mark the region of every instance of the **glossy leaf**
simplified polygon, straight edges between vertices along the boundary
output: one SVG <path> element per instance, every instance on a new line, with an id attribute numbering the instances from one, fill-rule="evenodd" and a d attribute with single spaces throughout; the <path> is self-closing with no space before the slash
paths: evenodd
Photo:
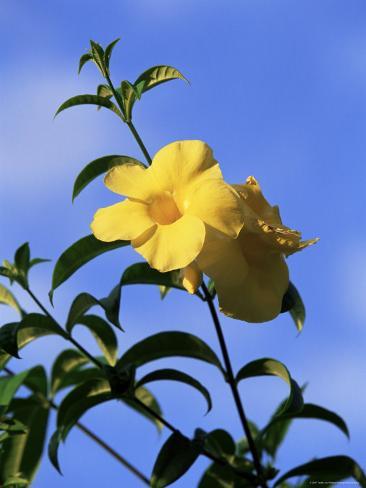
<path id="1" fill-rule="evenodd" d="M 173 433 L 165 443 L 160 451 L 154 466 L 151 481 L 151 488 L 164 488 L 183 476 L 190 468 L 194 463 L 198 457 L 200 452 L 197 446 L 187 438 L 178 433 Z"/>
<path id="2" fill-rule="evenodd" d="M 90 40 L 91 49 L 90 50 L 94 62 L 99 69 L 103 76 L 107 76 L 106 75 L 108 71 L 106 68 L 105 64 L 104 51 L 102 47 L 99 44 L 92 40 Z"/>
<path id="3" fill-rule="evenodd" d="M 161 416 L 162 412 L 159 404 L 156 399 L 149 390 L 141 386 L 136 389 L 134 393 L 135 397 L 145 404 L 152 410 L 156 413 Z M 156 427 L 160 431 L 163 427 L 162 423 L 132 400 L 127 397 L 121 398 L 122 402 L 152 422 Z"/>
<path id="4" fill-rule="evenodd" d="M 217 463 L 212 463 L 209 467 L 205 472 L 198 484 L 198 488 L 253 488 L 253 486 L 257 486 L 251 481 L 247 481 L 245 478 L 240 477 L 233 472 L 233 470 L 228 467 Z"/>
<path id="5" fill-rule="evenodd" d="M 33 391 L 41 394 L 45 396 L 47 395 L 47 377 L 43 366 L 37 366 L 14 375 L 4 376 L 0 376 L 0 406 L 7 408 L 18 390 L 23 384 L 27 386 Z"/>
<path id="6" fill-rule="evenodd" d="M 133 106 L 136 100 L 136 99 L 140 98 L 140 94 L 136 89 L 134 85 L 132 85 L 129 81 L 125 80 L 121 82 L 121 91 L 125 112 L 126 122 L 130 122 L 132 118 L 132 112 Z"/>
<path id="7" fill-rule="evenodd" d="M 12 477 L 17 477 L 26 479 L 30 484 L 36 473 L 43 452 L 49 413 L 49 409 L 39 402 L 29 397 L 29 399 L 18 399 L 16 403 L 12 407 L 12 411 L 15 418 L 23 423 L 28 429 L 26 433 L 10 437 L 4 441 L 0 456 L 0 484 Z"/>
<path id="8" fill-rule="evenodd" d="M 28 270 L 30 262 L 30 252 L 29 243 L 27 242 L 20 246 L 15 253 L 14 259 L 14 263 L 16 267 L 20 270 L 24 271 L 26 274 Z"/>
<path id="9" fill-rule="evenodd" d="M 279 486 L 283 481 L 296 476 L 308 476 L 313 477 L 318 482 L 330 482 L 334 483 L 349 478 L 355 479 L 361 487 L 366 488 L 366 478 L 360 466 L 351 458 L 341 455 L 339 456 L 333 456 L 317 459 L 304 464 L 292 469 L 283 475 L 275 482 L 274 487 Z"/>
<path id="10" fill-rule="evenodd" d="M 232 437 L 229 433 L 222 429 L 215 429 L 206 435 L 204 443 L 206 449 L 211 453 L 217 457 L 223 458 L 224 457 L 229 457 L 234 455 L 236 450 L 236 446 L 234 441 Z"/>
<path id="11" fill-rule="evenodd" d="M 89 52 L 82 55 L 79 61 L 78 73 L 79 75 L 83 67 L 88 61 L 92 60 L 92 56 L 90 52 Z"/>
<path id="12" fill-rule="evenodd" d="M 106 66 L 109 71 L 110 60 L 112 53 L 113 50 L 115 46 L 120 40 L 120 38 L 117 38 L 108 45 L 105 50 L 104 57 L 105 66 Z"/>
<path id="13" fill-rule="evenodd" d="M 34 258 L 30 260 L 29 265 L 29 269 L 30 269 L 34 266 L 40 264 L 48 262 L 50 262 L 50 259 L 38 258 Z"/>
<path id="14" fill-rule="evenodd" d="M 63 337 L 67 337 L 65 331 L 55 322 L 50 317 L 37 313 L 32 313 L 24 316 L 20 322 L 17 322 L 6 324 L 0 328 L 0 349 L 1 349 L 12 356 L 19 358 L 18 350 L 33 339 L 40 336 L 52 334 L 59 335 Z"/>
<path id="15" fill-rule="evenodd" d="M 52 464 L 61 475 L 62 475 L 62 473 L 59 462 L 58 453 L 59 446 L 62 439 L 62 436 L 59 430 L 56 430 L 52 435 L 50 438 L 48 445 L 48 455 L 50 460 Z"/>
<path id="16" fill-rule="evenodd" d="M 176 79 L 180 79 L 187 82 L 189 81 L 178 70 L 171 66 L 158 65 L 150 68 L 141 74 L 136 80 L 134 84 L 137 90 L 140 95 L 145 92 L 163 83 Z"/>
<path id="17" fill-rule="evenodd" d="M 297 412 L 301 410 L 303 406 L 303 399 L 301 390 L 297 383 L 292 379 L 288 370 L 284 364 L 276 360 L 269 358 L 263 358 L 251 362 L 242 367 L 238 373 L 236 379 L 237 382 L 247 378 L 262 376 L 276 376 L 284 380 L 290 386 L 290 394 L 286 402 L 284 403 L 282 411 L 278 412 L 279 415 L 288 412 Z"/>
<path id="18" fill-rule="evenodd" d="M 59 406 L 57 418 L 57 429 L 61 432 L 63 441 L 65 440 L 70 430 L 86 411 L 95 406 L 110 400 L 113 398 L 111 392 L 109 382 L 105 379 L 92 379 L 76 387 L 70 392 L 65 397 Z"/>
<path id="19" fill-rule="evenodd" d="M 107 98 L 96 95 L 90 94 L 85 94 L 83 95 L 79 95 L 72 97 L 60 105 L 56 112 L 55 117 L 60 113 L 65 110 L 72 107 L 82 105 L 95 105 L 99 107 L 104 107 L 112 111 L 119 117 L 123 120 L 123 115 L 114 103 Z"/>
<path id="20" fill-rule="evenodd" d="M 155 360 L 164 358 L 177 356 L 193 358 L 201 360 L 211 364 L 217 367 L 222 371 L 222 366 L 215 352 L 204 342 L 196 336 L 183 332 L 171 331 L 169 332 L 161 332 L 148 337 L 137 343 L 124 353 L 118 362 L 118 366 L 121 367 L 131 364 L 137 367 Z"/>
<path id="21" fill-rule="evenodd" d="M 281 312 L 289 312 L 295 324 L 298 331 L 301 332 L 305 321 L 306 313 L 304 304 L 298 291 L 294 285 L 290 281 L 289 287 L 283 299 Z"/>
<path id="22" fill-rule="evenodd" d="M 108 98 L 111 98 L 113 95 L 113 93 L 111 89 L 108 85 L 102 84 L 97 86 L 97 95 L 100 96 Z"/>
<path id="23" fill-rule="evenodd" d="M 62 387 L 65 377 L 72 371 L 89 362 L 89 361 L 83 354 L 76 350 L 72 349 L 68 349 L 63 351 L 56 359 L 52 367 L 51 376 L 51 392 L 54 396 Z"/>
<path id="24" fill-rule="evenodd" d="M 23 314 L 24 313 L 15 297 L 10 290 L 9 290 L 4 286 L 0 283 L 0 303 L 10 306 L 22 316 Z"/>
<path id="25" fill-rule="evenodd" d="M 113 330 L 109 324 L 103 319 L 95 315 L 85 315 L 77 320 L 77 324 L 84 325 L 91 331 L 108 363 L 112 366 L 116 364 L 118 348 L 117 338 Z"/>
<path id="26" fill-rule="evenodd" d="M 278 448 L 286 434 L 292 420 L 297 419 L 316 419 L 326 421 L 336 426 L 349 438 L 349 433 L 347 425 L 339 415 L 329 410 L 314 404 L 304 404 L 303 408 L 300 412 L 289 414 L 285 414 L 278 416 L 274 416 L 266 427 L 261 432 L 260 437 L 262 438 L 260 441 L 268 453 L 273 457 L 275 457 Z"/>
<path id="27" fill-rule="evenodd" d="M 145 167 L 141 162 L 133 158 L 128 156 L 111 155 L 109 156 L 101 157 L 91 162 L 80 172 L 75 181 L 73 190 L 73 194 L 72 199 L 74 200 L 86 186 L 99 176 L 105 173 L 114 167 L 126 164 L 136 164 Z"/>
<path id="28" fill-rule="evenodd" d="M 208 391 L 201 383 L 191 376 L 187 374 L 177 370 L 173 369 L 161 369 L 153 372 L 149 373 L 139 380 L 136 387 L 144 385 L 151 382 L 163 380 L 168 380 L 181 382 L 193 387 L 202 394 L 205 399 L 207 403 L 207 413 L 211 410 L 212 406 L 211 396 Z"/>
<path id="29" fill-rule="evenodd" d="M 92 234 L 80 239 L 63 252 L 57 261 L 53 272 L 52 283 L 52 287 L 50 293 L 50 297 L 52 301 L 53 291 L 69 278 L 81 267 L 98 256 L 108 251 L 129 245 L 129 241 L 116 241 L 108 243 L 98 240 Z"/>

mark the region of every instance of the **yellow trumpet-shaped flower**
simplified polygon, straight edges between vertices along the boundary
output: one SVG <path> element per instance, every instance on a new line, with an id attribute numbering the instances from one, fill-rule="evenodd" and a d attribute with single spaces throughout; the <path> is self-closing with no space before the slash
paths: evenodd
<path id="1" fill-rule="evenodd" d="M 230 317 L 249 322 L 264 322 L 275 318 L 281 311 L 282 300 L 289 283 L 289 275 L 285 257 L 310 245 L 315 243 L 318 239 L 302 241 L 300 233 L 282 225 L 278 207 L 271 207 L 263 195 L 259 185 L 254 177 L 249 177 L 244 185 L 233 185 L 241 197 L 243 214 L 245 218 L 245 224 L 237 239 L 231 239 L 216 230 L 211 230 L 207 234 L 203 250 L 197 259 L 198 267 L 214 280 L 221 310 Z"/>
<path id="2" fill-rule="evenodd" d="M 224 182 L 218 163 L 213 157 L 212 151 L 208 145 L 201 141 L 176 141 L 162 148 L 155 156 L 150 167 L 146 169 L 137 164 L 127 164 L 115 167 L 108 172 L 105 178 L 105 184 L 111 190 L 128 198 L 121 202 L 98 210 L 91 225 L 92 231 L 97 239 L 108 242 L 121 239 L 130 240 L 132 245 L 148 262 L 150 266 L 162 272 L 184 268 L 196 259 L 203 247 L 208 229 L 213 229 L 225 236 L 232 239 L 237 237 L 243 225 L 242 199 L 234 188 Z"/>

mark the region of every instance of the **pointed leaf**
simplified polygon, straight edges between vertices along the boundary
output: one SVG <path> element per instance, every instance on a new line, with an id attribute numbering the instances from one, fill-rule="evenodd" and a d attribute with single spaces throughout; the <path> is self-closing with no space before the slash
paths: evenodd
<path id="1" fill-rule="evenodd" d="M 108 251 L 129 245 L 129 241 L 115 241 L 109 243 L 97 240 L 92 234 L 80 239 L 63 252 L 57 261 L 53 272 L 52 283 L 52 288 L 50 292 L 50 296 L 52 300 L 54 290 L 71 276 L 81 267 L 98 256 Z"/>
<path id="2" fill-rule="evenodd" d="M 36 265 L 52 261 L 50 259 L 38 258 L 34 258 L 30 260 L 29 265 L 29 269 Z"/>
<path id="3" fill-rule="evenodd" d="M 20 399 L 11 407 L 15 418 L 23 423 L 28 429 L 26 433 L 11 437 L 5 440 L 0 455 L 0 484 L 12 477 L 21 477 L 27 480 L 31 483 L 36 473 L 43 452 L 49 413 L 49 409 L 39 402 L 31 398 L 27 399 Z"/>
<path id="4" fill-rule="evenodd" d="M 233 456 L 235 454 L 236 446 L 234 441 L 232 437 L 229 433 L 222 429 L 215 429 L 206 435 L 204 443 L 206 449 L 214 455 L 221 458 Z"/>
<path id="5" fill-rule="evenodd" d="M 163 332 L 150 336 L 134 345 L 127 351 L 123 355 L 118 362 L 118 366 L 121 367 L 131 364 L 138 367 L 151 361 L 164 358 L 177 356 L 195 358 L 212 364 L 223 371 L 220 361 L 214 351 L 204 342 L 196 336 L 183 332 L 172 331 L 168 332 Z"/>
<path id="6" fill-rule="evenodd" d="M 4 286 L 0 283 L 0 303 L 7 305 L 11 307 L 15 310 L 22 316 L 24 312 L 23 311 L 20 306 L 18 302 L 10 290 L 9 290 Z"/>
<path id="7" fill-rule="evenodd" d="M 97 342 L 108 363 L 112 366 L 114 366 L 116 362 L 118 349 L 117 338 L 113 330 L 109 324 L 103 319 L 95 315 L 85 315 L 77 320 L 77 324 L 84 325 L 90 330 Z"/>
<path id="8" fill-rule="evenodd" d="M 101 306 L 104 310 L 107 318 L 118 328 L 122 331 L 119 321 L 118 313 L 119 311 L 119 294 L 112 290 L 111 296 L 99 300 L 88 293 L 81 293 L 75 298 L 70 308 L 70 309 L 66 324 L 66 330 L 70 333 L 75 324 L 79 322 L 84 314 L 91 308 L 95 306 Z"/>
<path id="9" fill-rule="evenodd" d="M 48 446 L 48 455 L 50 460 L 52 464 L 61 475 L 62 475 L 62 473 L 59 462 L 58 455 L 58 450 L 60 443 L 62 439 L 61 433 L 57 430 L 51 435 Z"/>
<path id="10" fill-rule="evenodd" d="M 283 298 L 282 307 L 281 312 L 289 312 L 293 320 L 298 331 L 301 332 L 305 321 L 306 313 L 304 304 L 298 291 L 294 285 L 290 281 L 289 287 Z"/>
<path id="11" fill-rule="evenodd" d="M 130 122 L 132 118 L 132 111 L 134 103 L 135 103 L 136 99 L 140 98 L 140 94 L 137 91 L 134 85 L 132 85 L 129 81 L 125 80 L 121 82 L 121 92 L 124 105 L 126 121 Z"/>
<path id="12" fill-rule="evenodd" d="M 292 379 L 288 370 L 284 364 L 276 360 L 269 358 L 263 358 L 250 362 L 241 368 L 237 375 L 236 380 L 238 382 L 244 379 L 259 376 L 277 376 L 284 380 L 290 386 L 290 394 L 283 407 L 282 411 L 278 413 L 279 415 L 288 412 L 297 412 L 301 410 L 303 406 L 303 399 L 301 390 L 297 383 Z"/>
<path id="13" fill-rule="evenodd" d="M 89 361 L 83 354 L 76 350 L 72 349 L 68 349 L 63 351 L 56 359 L 53 364 L 51 374 L 51 392 L 53 396 L 61 387 L 65 377 L 67 374 L 85 364 Z"/>
<path id="14" fill-rule="evenodd" d="M 154 466 L 151 481 L 151 488 L 164 488 L 183 476 L 190 468 L 194 463 L 198 457 L 200 452 L 197 446 L 187 438 L 178 433 L 173 433 L 165 443 L 160 451 Z"/>
<path id="15" fill-rule="evenodd" d="M 106 379 L 92 379 L 76 387 L 69 393 L 68 393 L 59 406 L 57 418 L 57 429 L 61 432 L 63 441 L 65 440 L 70 430 L 86 411 L 97 405 L 113 399 L 109 383 Z"/>
<path id="16" fill-rule="evenodd" d="M 85 94 L 83 95 L 79 95 L 72 97 L 60 105 L 55 114 L 55 117 L 61 112 L 67 109 L 75 106 L 84 105 L 96 105 L 100 107 L 104 107 L 112 111 L 119 117 L 123 120 L 123 115 L 114 103 L 107 98 L 96 95 L 90 94 Z"/>
<path id="17" fill-rule="evenodd" d="M 274 487 L 279 486 L 283 481 L 296 476 L 311 476 L 318 482 L 330 482 L 334 483 L 351 477 L 357 481 L 361 487 L 366 488 L 366 478 L 361 468 L 353 459 L 346 456 L 338 455 L 340 456 L 332 456 L 314 460 L 299 466 L 289 471 L 283 475 L 275 482 Z"/>
<path id="18" fill-rule="evenodd" d="M 111 155 L 109 156 L 101 157 L 91 162 L 80 172 L 75 181 L 73 190 L 73 194 L 72 199 L 74 200 L 86 186 L 99 176 L 105 173 L 114 167 L 126 164 L 134 164 L 139 165 L 145 168 L 145 166 L 139 161 L 133 158 L 128 156 Z"/>
<path id="19" fill-rule="evenodd" d="M 105 50 L 104 57 L 105 66 L 106 66 L 109 71 L 110 60 L 112 53 L 113 50 L 115 46 L 120 40 L 120 38 L 117 38 L 108 45 Z"/>
<path id="20" fill-rule="evenodd" d="M 92 60 L 92 56 L 90 52 L 83 54 L 80 59 L 79 62 L 78 74 L 80 74 L 81 71 L 83 67 L 88 61 Z"/>
<path id="21" fill-rule="evenodd" d="M 111 98 L 113 95 L 113 93 L 111 89 L 108 85 L 102 84 L 97 86 L 97 95 L 103 97 L 107 98 Z"/>
<path id="22" fill-rule="evenodd" d="M 171 66 L 158 65 L 150 68 L 141 74 L 136 80 L 134 84 L 137 90 L 140 95 L 145 92 L 155 87 L 162 83 L 176 79 L 180 79 L 187 82 L 189 81 L 178 70 Z"/>
<path id="23" fill-rule="evenodd" d="M 204 397 L 207 403 L 207 413 L 212 409 L 212 403 L 210 395 L 208 391 L 201 383 L 191 376 L 178 370 L 172 369 L 161 369 L 153 372 L 149 373 L 139 380 L 136 387 L 141 386 L 154 381 L 167 380 L 176 381 L 181 382 L 193 387 L 201 393 Z"/>
<path id="24" fill-rule="evenodd" d="M 107 75 L 107 70 L 105 64 L 104 51 L 100 44 L 99 44 L 92 40 L 90 40 L 91 49 L 90 50 L 94 62 L 97 66 L 104 77 Z"/>
<path id="25" fill-rule="evenodd" d="M 135 397 L 146 405 L 157 414 L 161 417 L 162 412 L 159 404 L 156 399 L 149 390 L 141 386 L 136 389 L 134 393 Z M 162 423 L 153 416 L 147 412 L 135 402 L 127 397 L 122 397 L 121 399 L 123 403 L 124 403 L 137 412 L 142 415 L 153 423 L 160 432 L 163 427 Z"/>
<path id="26" fill-rule="evenodd" d="M 16 252 L 15 251 L 14 263 L 17 268 L 27 274 L 29 268 L 30 258 L 30 251 L 29 244 L 30 243 L 26 242 L 18 248 Z"/>
<path id="27" fill-rule="evenodd" d="M 286 433 L 291 420 L 298 419 L 306 419 L 304 418 L 323 420 L 331 423 L 337 427 L 349 438 L 349 433 L 347 425 L 339 415 L 325 408 L 312 404 L 304 404 L 303 409 L 299 412 L 292 413 L 275 416 L 265 428 L 261 432 L 261 437 L 263 436 L 262 442 L 265 449 L 273 456 L 274 456 L 279 445 L 283 438 L 283 435 L 279 436 L 285 430 Z"/>

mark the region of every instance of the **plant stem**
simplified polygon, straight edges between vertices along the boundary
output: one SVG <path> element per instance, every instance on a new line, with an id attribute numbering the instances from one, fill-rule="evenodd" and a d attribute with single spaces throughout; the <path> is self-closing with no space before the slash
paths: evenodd
<path id="1" fill-rule="evenodd" d="M 227 462 L 223 459 L 214 455 L 205 449 L 204 448 L 199 451 L 204 455 L 214 462 L 231 469 L 239 476 L 247 479 L 253 482 L 255 481 L 255 477 L 248 473 L 244 473 L 233 466 Z M 186 437 L 176 428 L 164 418 L 148 406 L 144 404 L 140 399 L 134 398 L 135 403 L 137 404 L 148 413 L 159 421 L 172 432 L 176 434 L 180 434 L 181 436 Z"/>
<path id="2" fill-rule="evenodd" d="M 131 120 L 127 120 L 124 106 L 121 97 L 115 88 L 108 74 L 107 73 L 106 80 L 110 88 L 119 107 L 124 117 L 124 122 L 126 123 L 140 148 L 143 153 L 146 160 L 149 165 L 151 166 L 152 160 L 140 136 Z"/>
<path id="3" fill-rule="evenodd" d="M 72 337 L 70 333 L 65 331 L 65 338 L 68 340 L 78 349 L 93 363 L 99 368 L 103 368 L 103 364 L 94 357 L 77 341 Z M 62 328 L 50 313 L 34 294 L 27 286 L 25 290 L 31 297 L 38 306 L 45 314 L 47 316 L 61 328 Z"/>
<path id="4" fill-rule="evenodd" d="M 103 449 L 107 452 L 113 457 L 128 470 L 140 479 L 144 483 L 150 487 L 149 479 L 141 472 L 122 456 L 104 441 L 86 426 L 80 422 L 76 423 L 77 428 L 83 432 L 87 436 L 99 445 Z M 49 404 L 54 410 L 58 410 L 58 405 L 53 402 L 45 397 L 41 394 L 38 395 L 43 399 L 41 400 L 46 400 Z M 4 371 L 10 375 L 14 377 L 15 373 L 7 367 L 4 367 Z"/>
<path id="5" fill-rule="evenodd" d="M 267 488 L 267 484 L 262 478 L 263 471 L 257 449 L 252 436 L 247 418 L 246 417 L 243 405 L 239 394 L 232 367 L 230 358 L 220 322 L 216 310 L 212 297 L 204 282 L 203 282 L 201 286 L 209 308 L 215 328 L 224 360 L 226 371 L 227 381 L 230 386 L 236 406 L 248 443 L 253 459 L 254 465 L 260 480 L 260 486 L 263 488 Z"/>

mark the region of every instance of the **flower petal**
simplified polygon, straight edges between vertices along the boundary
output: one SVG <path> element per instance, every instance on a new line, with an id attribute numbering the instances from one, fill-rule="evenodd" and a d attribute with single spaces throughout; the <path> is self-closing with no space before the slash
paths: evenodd
<path id="1" fill-rule="evenodd" d="M 265 322 L 273 319 L 281 312 L 282 300 L 289 284 L 288 269 L 284 257 L 278 254 L 270 254 L 268 253 L 263 255 L 261 260 L 250 264 L 246 279 L 240 284 L 236 286 L 224 286 L 218 281 L 214 283 L 217 291 L 221 311 L 232 318 L 254 323 Z"/>
<path id="2" fill-rule="evenodd" d="M 91 224 L 91 228 L 93 233 L 97 239 L 107 242 L 115 241 L 120 239 L 125 240 L 130 240 L 139 236 L 145 231 L 156 225 L 148 214 L 148 206 L 144 203 L 127 200 L 98 210 L 94 216 L 93 222 Z"/>
<path id="3" fill-rule="evenodd" d="M 222 178 L 221 171 L 217 162 L 213 157 L 212 149 L 204 142 L 197 140 L 187 140 L 185 141 L 177 141 L 167 145 L 158 151 L 154 157 L 150 168 L 163 191 L 169 191 L 179 193 L 181 187 L 191 183 L 198 178 Z"/>
<path id="4" fill-rule="evenodd" d="M 218 282 L 223 286 L 231 286 L 238 285 L 243 282 L 248 272 L 248 265 L 241 251 L 238 239 L 232 239 L 221 233 L 216 231 L 208 226 L 206 226 L 206 236 L 203 248 L 196 260 L 199 267 L 202 271 L 216 282 Z"/>
<path id="5" fill-rule="evenodd" d="M 149 169 L 145 169 L 141 166 L 136 164 L 124 164 L 113 168 L 107 173 L 104 179 L 105 185 L 112 191 L 118 194 L 132 198 L 139 199 L 145 201 L 149 201 L 156 192 L 156 183 L 154 178 Z"/>
<path id="6" fill-rule="evenodd" d="M 201 250 L 205 239 L 205 225 L 198 218 L 184 214 L 180 219 L 169 225 L 158 225 L 154 232 L 147 231 L 144 235 L 132 241 L 131 243 L 137 252 L 138 252 L 147 260 L 151 267 L 157 269 L 162 272 L 183 268 L 191 263 L 197 256 Z"/>
<path id="7" fill-rule="evenodd" d="M 191 294 L 194 294 L 202 283 L 202 273 L 195 261 L 181 270 L 182 280 L 182 284 L 187 291 Z"/>
<path id="8" fill-rule="evenodd" d="M 236 238 L 243 226 L 245 217 L 239 195 L 231 186 L 226 184 L 223 180 L 215 179 L 209 179 L 202 182 L 198 185 L 190 186 L 184 196 L 184 212 L 188 214 L 197 216 L 203 221 L 215 229 L 233 238 Z"/>

